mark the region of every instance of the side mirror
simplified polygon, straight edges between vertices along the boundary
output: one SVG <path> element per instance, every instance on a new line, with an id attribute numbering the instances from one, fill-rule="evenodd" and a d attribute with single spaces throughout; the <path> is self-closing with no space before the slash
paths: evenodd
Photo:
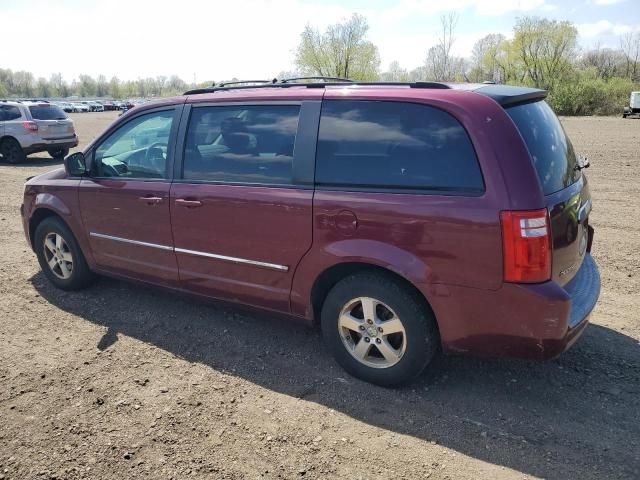
<path id="1" fill-rule="evenodd" d="M 68 175 L 73 176 L 83 176 L 87 173 L 87 169 L 83 152 L 77 152 L 68 156 L 64 159 L 64 163 L 65 169 Z"/>

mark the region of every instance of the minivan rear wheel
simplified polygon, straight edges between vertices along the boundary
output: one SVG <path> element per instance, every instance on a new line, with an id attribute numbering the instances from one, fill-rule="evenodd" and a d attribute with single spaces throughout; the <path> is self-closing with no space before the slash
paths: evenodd
<path id="1" fill-rule="evenodd" d="M 41 268 L 46 277 L 57 287 L 64 290 L 76 290 L 84 288 L 92 283 L 94 276 L 87 264 L 84 256 L 74 236 L 68 226 L 57 217 L 47 217 L 36 228 L 33 241 L 36 254 Z"/>
<path id="2" fill-rule="evenodd" d="M 392 277 L 374 272 L 366 272 L 352 275 L 340 281 L 331 289 L 322 307 L 321 319 L 323 336 L 328 347 L 340 365 L 353 376 L 375 384 L 387 387 L 397 386 L 408 382 L 420 374 L 438 351 L 440 343 L 435 319 L 430 310 L 417 294 Z"/>
<path id="3" fill-rule="evenodd" d="M 26 157 L 19 143 L 15 139 L 11 138 L 5 138 L 0 145 L 0 153 L 5 161 L 11 164 L 16 164 L 24 161 Z"/>

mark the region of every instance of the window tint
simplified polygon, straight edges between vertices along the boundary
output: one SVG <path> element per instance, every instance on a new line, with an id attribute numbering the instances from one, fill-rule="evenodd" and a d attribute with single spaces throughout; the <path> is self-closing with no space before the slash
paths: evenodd
<path id="1" fill-rule="evenodd" d="M 183 178 L 192 180 L 271 184 L 290 184 L 292 180 L 292 169 L 293 153 L 300 106 L 282 106 L 265 105 L 263 106 L 229 106 L 195 107 L 192 112 L 185 143 Z"/>
<path id="2" fill-rule="evenodd" d="M 68 118 L 63 110 L 58 107 L 54 105 L 39 105 L 37 106 L 30 106 L 29 108 L 32 118 L 36 120 L 60 120 Z"/>
<path id="3" fill-rule="evenodd" d="M 506 110 L 516 125 L 525 141 L 545 195 L 558 191 L 574 183 L 580 176 L 580 172 L 574 169 L 576 160 L 575 152 L 569 139 L 566 135 L 559 120 L 546 102 L 540 101 L 507 108 Z"/>
<path id="4" fill-rule="evenodd" d="M 367 101 L 328 101 L 323 103 L 316 160 L 316 182 L 320 184 L 361 187 L 400 188 L 450 191 L 483 192 L 483 181 L 473 147 L 467 134 L 461 124 L 450 115 L 433 107 L 410 103 Z"/>
<path id="5" fill-rule="evenodd" d="M 110 135 L 97 149 L 95 155 L 95 175 L 99 177 L 115 177 L 151 179 L 167 178 L 167 159 L 169 138 L 174 114 L 174 110 L 166 110 L 139 116 L 123 125 Z"/>
<path id="6" fill-rule="evenodd" d="M 22 116 L 19 109 L 14 106 L 0 106 L 0 120 L 4 121 L 8 121 L 18 119 Z"/>

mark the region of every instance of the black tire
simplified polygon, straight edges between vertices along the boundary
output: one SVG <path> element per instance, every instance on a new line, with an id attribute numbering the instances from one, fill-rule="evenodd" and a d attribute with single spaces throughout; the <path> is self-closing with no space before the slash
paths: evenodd
<path id="1" fill-rule="evenodd" d="M 36 228 L 34 238 L 34 246 L 37 257 L 42 270 L 46 277 L 57 287 L 63 290 L 78 290 L 86 287 L 90 285 L 94 279 L 94 275 L 89 268 L 85 258 L 73 234 L 67 225 L 60 219 L 56 217 L 46 217 Z M 72 266 L 69 278 L 62 278 L 55 273 L 49 265 L 49 261 L 46 257 L 45 248 L 45 241 L 50 234 L 60 235 L 68 248 L 67 252 L 71 254 L 72 258 Z"/>
<path id="2" fill-rule="evenodd" d="M 395 387 L 407 383 L 417 377 L 431 361 L 440 348 L 440 341 L 436 321 L 430 309 L 416 293 L 391 276 L 374 272 L 364 272 L 351 275 L 338 282 L 331 290 L 324 301 L 321 314 L 321 324 L 324 339 L 329 349 L 339 364 L 349 373 L 355 377 L 385 387 Z M 339 316 L 343 309 L 352 300 L 361 297 L 372 298 L 385 304 L 392 310 L 401 321 L 406 334 L 404 352 L 397 363 L 384 368 L 378 368 L 367 365 L 354 357 L 345 344 L 338 323 Z M 365 340 L 364 335 L 359 341 Z"/>
<path id="3" fill-rule="evenodd" d="M 2 141 L 0 148 L 0 152 L 5 162 L 12 164 L 16 164 L 24 161 L 26 157 L 23 150 L 18 141 L 12 138 L 7 138 Z"/>
<path id="4" fill-rule="evenodd" d="M 54 159 L 57 160 L 62 160 L 67 156 L 69 152 L 69 148 L 59 148 L 61 149 L 56 149 L 48 150 L 49 155 Z"/>

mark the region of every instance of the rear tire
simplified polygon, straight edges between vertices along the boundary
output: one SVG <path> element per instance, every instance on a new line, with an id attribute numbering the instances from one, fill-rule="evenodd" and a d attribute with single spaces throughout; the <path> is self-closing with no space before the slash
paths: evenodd
<path id="1" fill-rule="evenodd" d="M 34 248 L 41 268 L 46 277 L 58 288 L 65 290 L 76 290 L 84 288 L 90 285 L 94 279 L 94 274 L 90 271 L 83 254 L 73 234 L 67 225 L 57 217 L 47 217 L 36 228 L 34 238 Z"/>
<path id="2" fill-rule="evenodd" d="M 69 152 L 69 148 L 63 148 L 59 149 L 56 149 L 48 150 L 49 155 L 54 159 L 57 160 L 62 160 L 67 156 Z"/>
<path id="3" fill-rule="evenodd" d="M 393 387 L 408 383 L 420 374 L 434 357 L 441 345 L 435 318 L 422 298 L 391 276 L 372 272 L 353 274 L 340 281 L 331 289 L 322 307 L 321 321 L 324 340 L 338 363 L 353 376 L 384 387 Z"/>
<path id="4" fill-rule="evenodd" d="M 16 164 L 24 161 L 26 157 L 23 150 L 19 143 L 15 139 L 11 138 L 5 138 L 0 146 L 0 153 L 5 161 L 11 164 Z"/>

